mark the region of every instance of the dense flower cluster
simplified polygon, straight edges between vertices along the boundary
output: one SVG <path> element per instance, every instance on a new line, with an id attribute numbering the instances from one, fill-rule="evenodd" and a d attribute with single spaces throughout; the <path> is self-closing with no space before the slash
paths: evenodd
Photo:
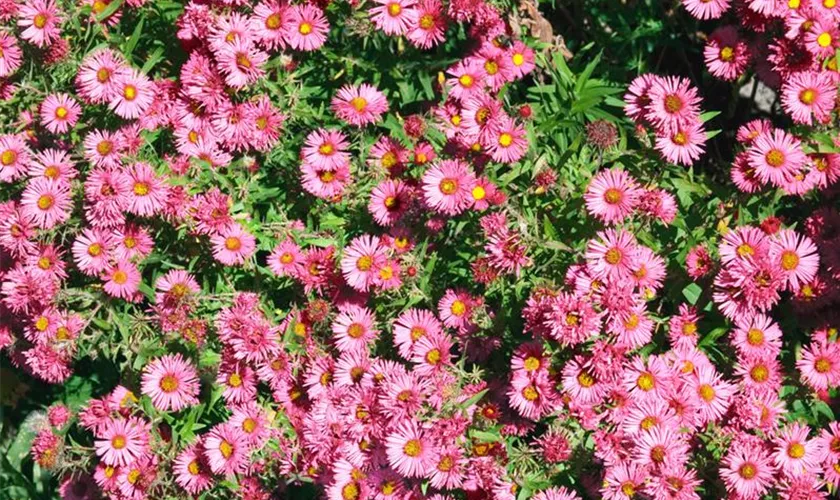
<path id="1" fill-rule="evenodd" d="M 593 63 L 575 80 L 558 46 L 521 38 L 521 17 L 483 0 L 256 1 L 218 0 L 189 2 L 0 0 L 0 99 L 10 116 L 0 133 L 0 371 L 10 367 L 55 399 L 29 415 L 14 446 L 28 446 L 31 461 L 54 475 L 61 498 L 130 500 L 230 496 L 260 500 L 310 493 L 336 500 L 579 500 L 583 498 L 688 500 L 715 495 L 735 499 L 826 498 L 840 489 L 840 426 L 831 421 L 840 379 L 840 213 L 814 196 L 834 196 L 840 172 L 840 140 L 835 133 L 840 6 L 825 2 L 751 0 L 735 4 L 739 25 L 719 27 L 707 38 L 704 55 L 710 74 L 732 83 L 751 72 L 778 91 L 789 129 L 780 120 L 754 119 L 730 130 L 733 189 L 713 190 L 695 180 L 717 131 L 707 133 L 700 89 L 689 78 L 642 73 L 624 93 L 624 119 L 593 107 L 626 90 L 591 78 Z M 729 9 L 729 0 L 683 0 L 687 10 L 698 19 L 718 19 Z M 779 203 L 785 194 L 812 205 L 799 210 Z M 574 139 L 551 134 L 570 123 Z"/>
<path id="2" fill-rule="evenodd" d="M 644 74 L 633 80 L 625 97 L 627 115 L 641 127 L 651 126 L 655 133 L 655 147 L 665 160 L 681 165 L 690 166 L 702 156 L 707 138 L 705 128 L 700 118 L 700 99 L 697 89 L 687 79 L 679 77 L 663 77 L 651 74 Z"/>

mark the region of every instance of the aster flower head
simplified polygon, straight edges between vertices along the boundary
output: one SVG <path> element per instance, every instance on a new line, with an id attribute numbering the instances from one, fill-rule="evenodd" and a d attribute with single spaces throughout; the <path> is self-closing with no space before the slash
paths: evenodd
<path id="1" fill-rule="evenodd" d="M 361 292 L 365 292 L 373 285 L 373 281 L 379 268 L 384 264 L 387 258 L 387 250 L 381 243 L 379 237 L 364 235 L 353 239 L 345 249 L 340 265 L 345 279 L 352 288 Z"/>
<path id="2" fill-rule="evenodd" d="M 313 4 L 303 4 L 290 6 L 283 24 L 283 34 L 287 44 L 295 50 L 312 51 L 319 49 L 326 41 L 330 26 L 322 10 Z"/>
<path id="3" fill-rule="evenodd" d="M 162 411 L 178 411 L 188 406 L 198 403 L 199 382 L 195 368 L 179 354 L 166 355 L 153 361 L 146 365 L 142 378 L 142 393 L 150 397 L 155 408 Z"/>
<path id="4" fill-rule="evenodd" d="M 239 224 L 234 223 L 228 225 L 219 233 L 211 236 L 211 243 L 213 247 L 213 254 L 214 258 L 223 264 L 230 266 L 242 264 L 251 257 L 256 247 L 256 241 L 254 236 L 249 233 Z"/>
<path id="5" fill-rule="evenodd" d="M 45 127 L 53 134 L 62 134 L 66 132 L 74 126 L 78 120 L 81 113 L 81 108 L 77 102 L 67 94 L 49 94 L 40 105 L 40 118 Z"/>
<path id="6" fill-rule="evenodd" d="M 610 169 L 598 173 L 591 181 L 584 196 L 588 212 L 608 224 L 619 222 L 632 213 L 638 200 L 640 193 L 637 183 L 628 173 L 622 170 Z"/>
<path id="7" fill-rule="evenodd" d="M 704 58 L 709 72 L 720 79 L 727 81 L 735 80 L 745 71 L 750 59 L 750 52 L 746 43 L 740 39 L 736 26 L 724 26 L 715 30 L 710 36 L 704 50 Z"/>
<path id="8" fill-rule="evenodd" d="M 375 319 L 373 313 L 367 308 L 355 306 L 351 306 L 338 315 L 332 324 L 332 328 L 337 349 L 342 352 L 348 352 L 361 350 L 365 351 L 369 348 L 369 344 L 376 338 L 379 332 L 375 327 Z"/>
<path id="9" fill-rule="evenodd" d="M 408 478 L 425 476 L 433 463 L 435 452 L 434 446 L 420 425 L 412 419 L 403 422 L 385 439 L 388 463 L 399 473 Z"/>
<path id="10" fill-rule="evenodd" d="M 448 215 L 457 215 L 466 209 L 470 203 L 470 196 L 476 181 L 474 175 L 467 164 L 458 160 L 444 160 L 429 168 L 424 174 L 422 180 L 422 187 L 426 203 L 435 210 Z"/>
<path id="11" fill-rule="evenodd" d="M 54 0 L 35 0 L 21 5 L 17 23 L 19 27 L 23 29 L 20 37 L 28 41 L 41 48 L 50 46 L 60 35 L 60 30 L 59 26 L 63 21 L 63 17 L 58 8 Z"/>
<path id="12" fill-rule="evenodd" d="M 332 100 L 331 107 L 338 118 L 352 125 L 359 127 L 380 121 L 384 113 L 388 111 L 389 106 L 384 94 L 370 84 L 364 83 L 358 86 L 348 85 L 341 88 Z"/>
<path id="13" fill-rule="evenodd" d="M 699 107 L 700 99 L 696 90 L 687 79 L 676 77 L 661 77 L 653 81 L 648 92 L 650 103 L 646 118 L 658 128 L 670 134 L 685 128 L 695 122 L 699 116 Z"/>
<path id="14" fill-rule="evenodd" d="M 834 108 L 837 91 L 837 84 L 827 72 L 806 71 L 795 74 L 785 80 L 781 90 L 783 107 L 796 123 L 811 125 L 815 121 L 823 123 L 830 119 L 830 113 Z"/>
<path id="15" fill-rule="evenodd" d="M 149 440 L 149 432 L 146 423 L 135 417 L 127 419 L 115 418 L 106 423 L 97 434 L 98 438 L 94 445 L 96 453 L 105 464 L 115 466 L 125 466 L 132 462 L 146 453 Z"/>
<path id="16" fill-rule="evenodd" d="M 223 474 L 229 476 L 244 472 L 248 462 L 248 446 L 246 434 L 239 428 L 226 423 L 216 425 L 204 436 L 203 443 L 204 453 L 207 459 L 209 467 L 214 474 Z"/>
<path id="17" fill-rule="evenodd" d="M 755 139 L 750 148 L 748 157 L 750 165 L 755 170 L 755 175 L 761 182 L 768 183 L 781 187 L 787 184 L 792 178 L 798 174 L 808 161 L 806 156 L 802 150 L 800 140 L 780 129 L 776 129 L 771 132 L 760 135 Z"/>
<path id="18" fill-rule="evenodd" d="M 371 15 L 371 21 L 381 30 L 388 35 L 402 35 L 407 33 L 411 28 L 417 24 L 418 18 L 418 12 L 416 8 L 416 0 L 375 0 L 376 6 L 369 11 Z"/>

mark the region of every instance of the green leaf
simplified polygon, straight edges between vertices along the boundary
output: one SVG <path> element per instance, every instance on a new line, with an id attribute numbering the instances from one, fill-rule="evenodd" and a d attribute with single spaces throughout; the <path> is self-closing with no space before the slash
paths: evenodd
<path id="1" fill-rule="evenodd" d="M 98 22 L 102 22 L 106 20 L 114 14 L 123 4 L 123 0 L 115 0 L 108 4 L 103 11 L 96 15 L 96 19 Z"/>
<path id="2" fill-rule="evenodd" d="M 691 283 L 682 290 L 683 294 L 690 304 L 696 305 L 699 298 L 702 293 L 702 288 L 695 283 Z"/>
<path id="3" fill-rule="evenodd" d="M 466 409 L 476 404 L 488 391 L 488 389 L 484 389 L 471 397 L 460 405 L 461 409 Z"/>

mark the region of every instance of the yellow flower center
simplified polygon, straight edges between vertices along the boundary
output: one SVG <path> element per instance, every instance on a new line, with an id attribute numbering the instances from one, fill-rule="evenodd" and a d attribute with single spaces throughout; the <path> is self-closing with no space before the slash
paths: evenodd
<path id="1" fill-rule="evenodd" d="M 257 422 L 253 419 L 249 417 L 245 419 L 244 419 L 242 423 L 242 428 L 245 432 L 249 434 L 254 432 L 255 431 L 257 426 Z"/>
<path id="2" fill-rule="evenodd" d="M 368 103 L 366 99 L 360 96 L 353 98 L 350 102 L 354 109 L 358 112 L 363 112 L 366 108 Z"/>
<path id="3" fill-rule="evenodd" d="M 59 106 L 55 111 L 55 115 L 57 119 L 62 119 L 66 118 L 69 112 L 67 108 L 63 106 Z"/>
<path id="4" fill-rule="evenodd" d="M 769 377 L 769 371 L 767 367 L 761 364 L 754 366 L 750 371 L 750 376 L 755 382 L 762 383 L 767 381 Z"/>
<path id="5" fill-rule="evenodd" d="M 801 444 L 797 442 L 789 444 L 787 449 L 787 453 L 790 458 L 798 459 L 802 458 L 805 454 L 805 447 Z"/>
<path id="6" fill-rule="evenodd" d="M 105 68 L 101 68 L 97 71 L 96 75 L 96 79 L 101 83 L 105 83 L 109 81 L 110 79 L 111 73 L 109 69 Z"/>
<path id="7" fill-rule="evenodd" d="M 724 46 L 720 51 L 719 56 L 722 61 L 727 62 L 731 62 L 734 58 L 734 49 L 728 46 Z"/>
<path id="8" fill-rule="evenodd" d="M 525 60 L 524 54 L 520 53 L 514 53 L 512 57 L 512 61 L 515 66 L 521 66 L 524 64 Z"/>
<path id="9" fill-rule="evenodd" d="M 810 105 L 814 102 L 816 98 L 816 94 L 815 90 L 809 88 L 802 90 L 799 94 L 799 99 L 802 103 L 806 105 Z"/>
<path id="10" fill-rule="evenodd" d="M 219 450 L 222 455 L 225 459 L 230 458 L 234 451 L 233 445 L 226 440 L 222 440 L 219 446 Z"/>
<path id="11" fill-rule="evenodd" d="M 281 17 L 278 13 L 273 13 L 266 18 L 265 23 L 266 28 L 272 30 L 276 30 L 280 28 L 282 23 Z"/>
<path id="12" fill-rule="evenodd" d="M 187 468 L 190 474 L 194 475 L 198 475 L 200 471 L 200 469 L 199 464 L 197 460 L 194 460 L 189 463 Z"/>
<path id="13" fill-rule="evenodd" d="M 113 273 L 112 279 L 115 283 L 119 285 L 123 285 L 127 282 L 128 278 L 127 273 L 121 270 L 118 270 Z"/>
<path id="14" fill-rule="evenodd" d="M 664 101 L 664 105 L 665 109 L 668 113 L 673 114 L 678 112 L 683 109 L 683 104 L 682 99 L 678 96 L 674 94 L 670 94 L 665 97 Z"/>
<path id="15" fill-rule="evenodd" d="M 3 166 L 7 166 L 11 165 L 16 162 L 17 158 L 17 153 L 12 150 L 5 150 L 0 156 L 0 162 Z"/>
<path id="16" fill-rule="evenodd" d="M 832 38 L 831 34 L 827 32 L 822 32 L 817 38 L 817 42 L 819 46 L 824 48 L 829 47 L 832 43 Z"/>
<path id="17" fill-rule="evenodd" d="M 140 196 L 144 196 L 148 194 L 150 190 L 149 185 L 143 182 L 136 182 L 133 187 L 133 191 L 135 195 Z"/>
<path id="18" fill-rule="evenodd" d="M 479 201 L 485 199 L 486 195 L 486 189 L 479 185 L 473 188 L 471 193 L 474 200 Z"/>
<path id="19" fill-rule="evenodd" d="M 441 354 L 440 350 L 435 348 L 428 351 L 425 357 L 426 362 L 431 365 L 435 365 L 439 363 L 441 358 Z"/>
<path id="20" fill-rule="evenodd" d="M 422 444 L 419 440 L 415 439 L 411 439 L 404 445 L 403 450 L 405 455 L 413 458 L 419 456 L 422 452 Z"/>
<path id="21" fill-rule="evenodd" d="M 757 472 L 757 468 L 753 464 L 749 463 L 744 463 L 739 467 L 738 472 L 741 477 L 745 479 L 752 479 L 756 476 Z"/>
<path id="22" fill-rule="evenodd" d="M 589 388 L 593 386 L 596 382 L 595 378 L 592 375 L 585 371 L 581 371 L 577 376 L 577 380 L 580 385 L 585 388 Z"/>
<path id="23" fill-rule="evenodd" d="M 614 247 L 608 250 L 605 254 L 605 261 L 611 265 L 615 265 L 619 263 L 622 259 L 622 253 L 619 249 Z"/>
<path id="24" fill-rule="evenodd" d="M 832 368 L 832 364 L 828 358 L 822 357 L 816 360 L 814 364 L 814 368 L 817 373 L 824 374 L 829 372 Z"/>
<path id="25" fill-rule="evenodd" d="M 126 439 L 125 437 L 121 435 L 116 435 L 118 436 L 114 436 L 111 440 L 111 445 L 113 449 L 119 450 L 125 448 L 126 444 Z"/>
<path id="26" fill-rule="evenodd" d="M 610 188 L 605 191 L 603 198 L 606 202 L 610 204 L 618 204 L 623 199 L 621 191 L 615 188 Z"/>
<path id="27" fill-rule="evenodd" d="M 688 141 L 687 135 L 682 131 L 678 131 L 672 138 L 672 142 L 675 144 L 680 146 L 684 146 Z"/>
<path id="28" fill-rule="evenodd" d="M 528 401 L 536 401 L 539 397 L 539 393 L 535 387 L 531 385 L 529 385 L 522 390 L 522 396 Z"/>
<path id="29" fill-rule="evenodd" d="M 225 239 L 224 245 L 227 250 L 232 251 L 239 251 L 242 246 L 242 242 L 238 237 L 230 236 Z"/>
<path id="30" fill-rule="evenodd" d="M 34 26 L 39 29 L 43 29 L 46 25 L 47 21 L 47 17 L 43 14 L 38 14 L 34 17 L 33 22 Z"/>
<path id="31" fill-rule="evenodd" d="M 102 248 L 100 244 L 98 243 L 93 243 L 88 247 L 87 252 L 91 257 L 95 257 L 99 256 L 102 252 Z"/>
<path id="32" fill-rule="evenodd" d="M 468 74 L 464 74 L 459 77 L 459 82 L 461 86 L 469 88 L 470 87 L 474 84 L 474 80 L 472 76 Z"/>
<path id="33" fill-rule="evenodd" d="M 441 192 L 446 195 L 451 195 L 456 192 L 458 187 L 458 183 L 455 179 L 447 178 L 442 180 L 439 187 Z"/>
<path id="34" fill-rule="evenodd" d="M 39 209 L 43 210 L 47 210 L 51 208 L 54 204 L 54 200 L 53 196 L 46 194 L 39 196 L 37 201 L 37 205 Z"/>
<path id="35" fill-rule="evenodd" d="M 123 95 L 125 99 L 129 101 L 133 101 L 137 96 L 137 88 L 133 85 L 129 84 L 124 87 L 123 91 Z"/>
<path id="36" fill-rule="evenodd" d="M 394 2 L 393 2 L 388 5 L 388 13 L 393 17 L 399 16 L 402 12 L 402 8 L 398 3 Z"/>
<path id="37" fill-rule="evenodd" d="M 228 376 L 227 383 L 230 386 L 235 388 L 241 386 L 243 381 L 242 380 L 241 376 L 237 373 L 233 373 Z"/>
<path id="38" fill-rule="evenodd" d="M 708 384 L 701 384 L 698 388 L 697 392 L 700 397 L 707 403 L 713 401 L 715 398 L 715 389 Z"/>
<path id="39" fill-rule="evenodd" d="M 108 155 L 113 149 L 112 141 L 104 140 L 98 143 L 96 147 L 97 153 L 103 156 Z"/>
<path id="40" fill-rule="evenodd" d="M 486 71 L 489 75 L 494 75 L 499 72 L 497 71 L 499 70 L 497 62 L 490 60 L 489 60 L 485 62 L 484 67 Z"/>
<path id="41" fill-rule="evenodd" d="M 508 147 L 512 144 L 513 140 L 513 138 L 511 134 L 505 132 L 505 133 L 500 134 L 498 141 L 499 145 L 503 146 L 504 147 Z"/>
<path id="42" fill-rule="evenodd" d="M 536 371 L 541 366 L 540 359 L 534 356 L 530 356 L 526 358 L 523 364 L 526 371 Z"/>
<path id="43" fill-rule="evenodd" d="M 434 27 L 434 16 L 427 14 L 421 17 L 419 23 L 420 28 L 425 30 L 429 30 Z"/>
<path id="44" fill-rule="evenodd" d="M 347 331 L 349 336 L 355 339 L 357 339 L 363 336 L 365 332 L 364 326 L 358 323 L 354 323 L 349 326 Z"/>
<path id="45" fill-rule="evenodd" d="M 794 251 L 787 250 L 782 253 L 781 260 L 781 265 L 783 269 L 787 271 L 791 271 L 797 268 L 800 261 L 799 257 Z"/>
<path id="46" fill-rule="evenodd" d="M 648 372 L 642 372 L 638 377 L 636 382 L 636 386 L 640 389 L 647 392 L 654 389 L 656 384 L 656 380 L 652 374 Z"/>
<path id="47" fill-rule="evenodd" d="M 459 300 L 455 300 L 451 305 L 450 310 L 452 314 L 459 317 L 465 314 L 467 309 L 466 305 L 463 301 Z"/>
<path id="48" fill-rule="evenodd" d="M 303 35 L 307 35 L 311 33 L 313 29 L 312 25 L 308 22 L 304 22 L 299 25 L 299 30 L 298 28 L 299 33 Z"/>

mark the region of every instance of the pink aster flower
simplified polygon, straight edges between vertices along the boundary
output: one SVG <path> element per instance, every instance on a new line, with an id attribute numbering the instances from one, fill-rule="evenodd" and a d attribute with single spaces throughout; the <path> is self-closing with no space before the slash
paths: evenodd
<path id="1" fill-rule="evenodd" d="M 346 135 L 340 131 L 334 130 L 319 129 L 312 132 L 306 137 L 304 146 L 302 149 L 301 154 L 305 162 L 320 170 L 334 170 L 348 164 L 350 160 L 350 154 L 346 151 L 349 145 Z"/>
<path id="2" fill-rule="evenodd" d="M 687 79 L 676 77 L 662 77 L 653 81 L 648 92 L 650 103 L 648 108 L 647 119 L 657 127 L 664 130 L 668 135 L 673 134 L 697 121 L 699 114 L 699 107 L 700 99 L 697 94 L 697 90 Z"/>
<path id="3" fill-rule="evenodd" d="M 691 15 L 700 20 L 713 19 L 720 18 L 729 8 L 730 4 L 730 0 L 682 0 L 682 4 Z"/>
<path id="4" fill-rule="evenodd" d="M 511 63 L 511 68 L 516 78 L 521 78 L 532 71 L 536 67 L 534 51 L 523 42 L 519 40 L 516 40 L 508 51 Z"/>
<path id="5" fill-rule="evenodd" d="M 104 272 L 104 287 L 105 292 L 112 296 L 130 300 L 138 290 L 141 279 L 141 275 L 135 264 L 126 260 L 122 260 L 108 267 Z"/>
<path id="6" fill-rule="evenodd" d="M 665 131 L 657 136 L 655 145 L 655 149 L 659 151 L 666 160 L 676 164 L 690 166 L 701 156 L 704 151 L 707 138 L 703 124 L 698 121 L 692 121 L 679 125 L 674 125 L 670 132 Z"/>
<path id="7" fill-rule="evenodd" d="M 609 230 L 598 232 L 596 238 L 589 241 L 585 255 L 587 262 L 587 269 L 593 278 L 607 280 L 619 280 L 628 278 L 632 275 L 635 262 L 636 248 L 637 244 L 634 236 L 626 230 Z"/>
<path id="8" fill-rule="evenodd" d="M 238 90 L 244 88 L 260 79 L 265 73 L 263 67 L 269 58 L 268 54 L 258 49 L 250 42 L 238 39 L 230 44 L 226 44 L 216 57 L 221 71 L 225 76 L 225 84 Z"/>
<path id="9" fill-rule="evenodd" d="M 349 306 L 346 310 L 340 313 L 335 319 L 332 324 L 333 337 L 335 341 L 336 348 L 341 352 L 362 351 L 367 351 L 373 340 L 377 337 L 379 332 L 375 327 L 375 319 L 373 313 L 365 307 Z"/>
<path id="10" fill-rule="evenodd" d="M 451 76 L 446 81 L 449 91 L 449 95 L 453 98 L 463 102 L 484 92 L 483 72 L 481 67 L 478 63 L 461 60 L 452 67 L 447 70 L 447 74 Z"/>
<path id="11" fill-rule="evenodd" d="M 451 365 L 451 349 L 453 345 L 452 338 L 447 334 L 444 333 L 436 335 L 426 335 L 422 337 L 413 346 L 413 355 L 411 360 L 415 365 L 414 372 L 421 376 L 431 376 L 432 374 L 439 373 L 447 367 Z"/>
<path id="12" fill-rule="evenodd" d="M 149 109 L 155 98 L 155 90 L 154 85 L 147 77 L 132 69 L 115 75 L 113 79 L 114 92 L 109 102 L 109 108 L 122 118 L 131 119 L 138 118 Z"/>
<path id="13" fill-rule="evenodd" d="M 834 107 L 837 90 L 837 84 L 827 72 L 806 71 L 792 75 L 784 81 L 781 91 L 783 108 L 792 118 L 796 123 L 811 125 L 815 120 L 824 124 L 829 118 Z"/>
<path id="14" fill-rule="evenodd" d="M 300 168 L 301 172 L 301 183 L 304 190 L 316 197 L 329 200 L 339 197 L 343 193 L 345 186 L 351 179 L 348 162 L 334 169 L 323 169 L 307 163 L 303 163 Z"/>
<path id="15" fill-rule="evenodd" d="M 47 148 L 36 154 L 34 160 L 28 170 L 28 174 L 32 177 L 42 177 L 46 179 L 67 182 L 77 177 L 78 173 L 74 165 L 67 152 L 57 149 L 51 148 Z"/>
<path id="16" fill-rule="evenodd" d="M 303 264 L 304 258 L 299 246 L 290 239 L 287 239 L 277 245 L 268 258 L 268 266 L 275 275 L 280 276 L 288 276 L 295 277 L 303 272 Z"/>
<path id="17" fill-rule="evenodd" d="M 212 485 L 213 481 L 212 475 L 206 460 L 201 452 L 203 447 L 198 443 L 189 446 L 179 453 L 175 459 L 173 465 L 173 469 L 175 482 L 191 495 L 196 495 L 207 489 Z"/>
<path id="18" fill-rule="evenodd" d="M 456 215 L 467 209 L 471 201 L 470 196 L 475 183 L 475 177 L 466 163 L 458 160 L 443 160 L 430 168 L 425 172 L 422 179 L 424 198 L 427 204 L 437 211 L 449 215 Z"/>
<path id="19" fill-rule="evenodd" d="M 762 182 L 769 182 L 779 187 L 785 186 L 808 162 L 807 157 L 802 150 L 800 140 L 780 129 L 776 129 L 771 133 L 762 134 L 756 138 L 749 150 L 749 163 L 755 171 L 756 177 Z"/>
<path id="20" fill-rule="evenodd" d="M 816 474 L 820 469 L 820 458 L 822 452 L 817 441 L 807 438 L 811 428 L 800 423 L 791 423 L 783 428 L 774 439 L 775 451 L 773 455 L 774 461 L 781 471 L 788 475 L 795 476 L 806 474 Z"/>
<path id="21" fill-rule="evenodd" d="M 12 182 L 24 174 L 31 164 L 31 151 L 20 135 L 0 135 L 0 182 Z"/>
<path id="22" fill-rule="evenodd" d="M 203 440 L 204 453 L 207 458 L 209 466 L 213 473 L 231 476 L 245 471 L 248 464 L 248 452 L 247 437 L 241 429 L 225 423 L 214 426 L 205 436 Z"/>
<path id="23" fill-rule="evenodd" d="M 269 0 L 258 3 L 254 8 L 251 23 L 256 35 L 264 46 L 269 49 L 283 49 L 287 45 L 282 28 L 288 13 L 289 6 L 285 2 L 281 2 L 276 0 Z"/>
<path id="24" fill-rule="evenodd" d="M 744 318 L 735 318 L 736 327 L 733 333 L 732 343 L 742 356 L 770 356 L 775 357 L 781 349 L 781 342 L 782 332 L 778 325 L 768 316 L 761 314 L 755 314 L 750 317 Z"/>
<path id="25" fill-rule="evenodd" d="M 525 137 L 526 133 L 525 129 L 511 118 L 505 115 L 501 115 L 490 126 L 490 137 L 489 144 L 483 144 L 494 161 L 505 163 L 514 163 L 523 157 L 527 151 L 528 147 L 528 142 Z"/>
<path id="26" fill-rule="evenodd" d="M 792 230 L 782 230 L 770 239 L 769 258 L 783 270 L 787 287 L 794 292 L 798 291 L 803 283 L 807 283 L 813 280 L 819 268 L 819 257 L 816 246 L 810 238 L 800 235 Z"/>
<path id="27" fill-rule="evenodd" d="M 840 344 L 836 343 L 813 342 L 802 350 L 802 357 L 797 361 L 796 366 L 800 373 L 800 377 L 805 384 L 818 391 L 824 391 L 831 387 L 840 385 Z"/>
<path id="28" fill-rule="evenodd" d="M 840 47 L 840 30 L 837 26 L 836 19 L 817 19 L 813 24 L 810 29 L 806 31 L 803 37 L 806 49 L 814 55 L 821 58 L 827 58 L 832 56 L 839 45 Z"/>
<path id="29" fill-rule="evenodd" d="M 111 420 L 99 431 L 94 445 L 96 453 L 105 464 L 113 466 L 123 466 L 127 465 L 146 453 L 148 449 L 149 435 L 147 424 L 138 418 L 133 417 L 128 419 L 117 418 Z"/>
<path id="30" fill-rule="evenodd" d="M 382 30 L 386 35 L 401 35 L 405 34 L 417 23 L 418 17 L 418 12 L 416 8 L 416 0 L 375 0 L 377 6 L 370 9 L 371 19 L 378 29 Z"/>
<path id="31" fill-rule="evenodd" d="M 65 181 L 36 178 L 29 182 L 21 197 L 21 209 L 23 214 L 28 217 L 39 227 L 48 229 L 66 221 L 69 217 L 72 206 L 72 200 L 70 192 L 70 187 Z"/>
<path id="32" fill-rule="evenodd" d="M 76 86 L 82 99 L 92 103 L 102 103 L 109 102 L 114 96 L 117 89 L 114 85 L 115 78 L 129 71 L 121 55 L 109 49 L 100 49 L 85 57 L 76 76 Z"/>
<path id="33" fill-rule="evenodd" d="M 367 235 L 363 235 L 353 239 L 345 249 L 340 265 L 343 275 L 349 286 L 361 292 L 365 292 L 372 286 L 374 277 L 380 266 L 384 264 L 387 258 L 387 249 L 382 246 L 378 237 Z"/>
<path id="34" fill-rule="evenodd" d="M 146 216 L 150 216 L 156 213 L 162 209 L 165 203 L 167 196 L 167 187 L 165 181 L 161 178 L 157 176 L 152 168 L 149 164 L 142 162 L 137 162 L 130 166 L 127 171 L 132 183 L 132 190 L 128 193 L 127 206 L 127 210 L 135 215 Z"/>
<path id="35" fill-rule="evenodd" d="M 289 46 L 296 50 L 311 51 L 317 50 L 325 43 L 330 26 L 322 10 L 314 5 L 308 3 L 291 6 L 284 21 L 283 28 L 284 37 Z"/>
<path id="36" fill-rule="evenodd" d="M 386 451 L 388 462 L 396 471 L 405 477 L 423 477 L 433 465 L 435 453 L 433 444 L 414 420 L 408 420 L 400 423 L 398 427 L 386 439 Z"/>
<path id="37" fill-rule="evenodd" d="M 430 311 L 419 309 L 409 309 L 398 316 L 393 325 L 393 330 L 394 342 L 403 358 L 408 359 L 412 357 L 414 344 L 425 336 L 436 336 L 441 334 L 442 330 L 441 322 Z"/>
<path id="38" fill-rule="evenodd" d="M 21 5 L 18 15 L 18 26 L 23 29 L 20 37 L 28 41 L 41 48 L 51 45 L 55 39 L 59 38 L 60 34 L 60 30 L 59 25 L 63 22 L 63 18 L 59 11 L 58 7 L 53 0 L 34 0 Z"/>
<path id="39" fill-rule="evenodd" d="M 389 108 L 387 100 L 383 94 L 372 85 L 364 83 L 359 86 L 346 85 L 340 89 L 331 102 L 331 108 L 338 118 L 352 125 L 361 127 L 367 124 L 375 123 L 381 120 L 382 116 Z"/>
<path id="40" fill-rule="evenodd" d="M 255 237 L 243 229 L 242 226 L 236 223 L 231 223 L 217 234 L 211 235 L 211 243 L 213 247 L 213 254 L 214 258 L 223 264 L 230 266 L 241 264 L 248 260 L 255 250 L 256 244 Z"/>
<path id="41" fill-rule="evenodd" d="M 67 94 L 62 93 L 60 94 L 51 94 L 45 98 L 40 107 L 40 117 L 42 122 L 47 129 L 54 134 L 58 134 L 65 133 L 75 125 L 81 113 L 81 106 Z"/>
<path id="42" fill-rule="evenodd" d="M 733 81 L 743 74 L 750 60 L 750 52 L 746 43 L 739 38 L 737 28 L 733 26 L 724 26 L 715 30 L 710 36 L 704 49 L 704 59 L 709 72 L 713 75 L 725 81 Z"/>
<path id="43" fill-rule="evenodd" d="M 626 171 L 615 169 L 600 171 L 591 181 L 584 196 L 588 212 L 608 224 L 622 221 L 632 213 L 639 199 L 640 191 L 636 182 Z"/>
<path id="44" fill-rule="evenodd" d="M 98 130 L 93 130 L 86 135 L 84 140 L 85 158 L 96 166 L 105 167 L 113 167 L 121 165 L 121 149 L 118 134 L 106 131 Z"/>
<path id="45" fill-rule="evenodd" d="M 105 270 L 108 266 L 111 253 L 112 242 L 110 236 L 103 231 L 91 228 L 87 228 L 77 237 L 72 246 L 72 251 L 75 263 L 83 273 L 90 275 L 95 275 Z"/>
<path id="46" fill-rule="evenodd" d="M 13 74 L 20 66 L 22 62 L 22 51 L 18 45 L 15 37 L 8 33 L 0 32 L 0 78 L 4 78 Z"/>
<path id="47" fill-rule="evenodd" d="M 770 457 L 760 448 L 741 445 L 734 445 L 727 453 L 721 462 L 720 474 L 728 490 L 737 494 L 744 498 L 759 498 L 768 491 L 773 482 L 775 469 L 770 463 Z"/>
<path id="48" fill-rule="evenodd" d="M 368 209 L 376 222 L 383 226 L 391 226 L 398 222 L 409 207 L 412 196 L 412 191 L 404 182 L 397 180 L 386 180 L 373 189 L 368 207 Z"/>
<path id="49" fill-rule="evenodd" d="M 700 418 L 705 422 L 716 420 L 722 417 L 731 403 L 731 397 L 737 390 L 736 386 L 723 380 L 720 374 L 716 373 L 713 367 L 708 367 L 704 366 L 697 369 L 697 378 L 693 385 L 693 389 L 698 397 Z"/>
<path id="50" fill-rule="evenodd" d="M 195 368 L 179 354 L 169 354 L 154 360 L 146 365 L 143 372 L 141 390 L 143 394 L 150 397 L 155 408 L 161 411 L 178 411 L 186 407 L 198 404 L 199 381 Z"/>
<path id="51" fill-rule="evenodd" d="M 407 35 L 408 40 L 417 47 L 424 49 L 430 48 L 444 41 L 447 24 L 447 20 L 444 14 L 440 0 L 421 0 L 416 5 L 417 13 L 416 20 L 414 24 L 410 29 Z"/>

